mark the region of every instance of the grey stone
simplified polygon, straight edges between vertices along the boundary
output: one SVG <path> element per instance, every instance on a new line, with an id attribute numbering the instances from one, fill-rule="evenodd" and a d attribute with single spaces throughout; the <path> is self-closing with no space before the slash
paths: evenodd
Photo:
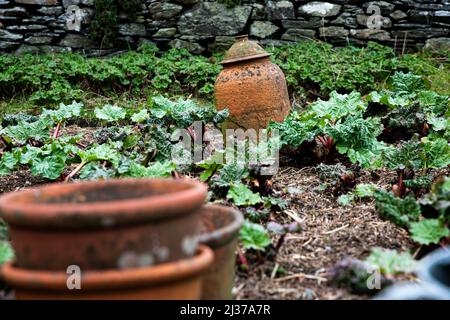
<path id="1" fill-rule="evenodd" d="M 155 42 L 151 41 L 150 39 L 144 38 L 140 38 L 138 42 L 138 46 L 148 45 L 152 45 L 156 46 Z"/>
<path id="2" fill-rule="evenodd" d="M 392 21 L 387 17 L 380 16 L 379 19 L 380 24 L 379 25 L 378 24 L 379 28 L 375 28 L 373 29 L 386 28 L 384 29 L 392 27 Z M 369 27 L 368 21 L 369 17 L 370 16 L 364 15 L 357 15 L 356 18 L 358 24 L 367 28 Z M 371 21 L 375 24 L 375 23 L 379 23 L 375 20 Z"/>
<path id="3" fill-rule="evenodd" d="M 19 43 L 7 41 L 0 41 L 0 49 L 3 50 L 9 50 L 14 48 L 18 46 L 19 44 Z"/>
<path id="4" fill-rule="evenodd" d="M 279 29 L 277 26 L 272 23 L 268 21 L 254 21 L 250 27 L 250 35 L 253 36 L 260 38 L 265 38 L 270 36 L 274 33 Z"/>
<path id="5" fill-rule="evenodd" d="M 408 16 L 409 16 L 408 20 L 412 22 L 427 23 L 430 21 L 431 14 L 430 11 L 413 10 L 409 10 L 408 12 Z"/>
<path id="6" fill-rule="evenodd" d="M 196 42 L 209 40 L 213 40 L 213 37 L 209 36 L 205 36 L 191 35 L 181 35 L 180 38 L 181 40 L 185 40 L 191 42 Z"/>
<path id="7" fill-rule="evenodd" d="M 25 44 L 21 44 L 19 48 L 16 49 L 15 53 L 16 55 L 31 54 L 36 54 L 40 53 L 40 51 L 38 47 L 30 45 Z"/>
<path id="8" fill-rule="evenodd" d="M 22 22 L 25 24 L 45 24 L 50 23 L 56 21 L 56 18 L 51 16 L 32 16 L 32 17 L 27 19 L 23 19 Z"/>
<path id="9" fill-rule="evenodd" d="M 176 27 L 177 25 L 177 21 L 176 19 L 158 20 L 146 19 L 146 27 L 149 29 L 154 29 L 151 31 L 155 31 L 158 29 L 163 28 L 167 28 Z"/>
<path id="10" fill-rule="evenodd" d="M 294 7 L 292 2 L 288 1 L 280 1 L 276 2 L 268 0 L 270 1 L 267 2 L 266 9 L 267 15 L 269 20 L 295 19 L 295 16 Z"/>
<path id="11" fill-rule="evenodd" d="M 394 10 L 395 6 L 394 4 L 384 1 L 371 1 L 363 4 L 363 8 L 366 10 L 371 6 L 376 6 L 380 8 L 380 13 L 383 15 L 388 15 Z"/>
<path id="12" fill-rule="evenodd" d="M 118 27 L 118 32 L 120 35 L 129 36 L 145 36 L 146 34 L 146 30 L 144 25 L 133 23 L 127 23 L 125 24 L 120 24 Z"/>
<path id="13" fill-rule="evenodd" d="M 357 28 L 357 23 L 356 19 L 352 14 L 347 12 L 343 12 L 342 14 L 338 16 L 335 20 L 331 21 L 332 24 L 341 25 L 343 25 L 349 28 Z"/>
<path id="14" fill-rule="evenodd" d="M 25 39 L 25 41 L 26 43 L 35 45 L 38 44 L 51 44 L 54 38 L 51 36 L 38 36 L 34 35 Z"/>
<path id="15" fill-rule="evenodd" d="M 164 28 L 160 29 L 152 36 L 157 38 L 160 37 L 173 37 L 176 33 L 177 29 L 175 28 Z"/>
<path id="16" fill-rule="evenodd" d="M 324 23 L 328 22 L 326 20 L 322 21 L 323 19 L 319 17 L 313 17 L 307 20 L 306 20 L 302 18 L 298 18 L 297 20 L 283 20 L 281 21 L 283 28 L 306 29 L 312 29 L 322 27 Z"/>
<path id="17" fill-rule="evenodd" d="M 348 35 L 349 33 L 349 31 L 343 27 L 339 27 L 332 26 L 328 27 L 324 27 L 319 29 L 319 31 L 320 37 L 327 38 L 332 38 L 336 37 L 336 38 L 349 36 Z"/>
<path id="18" fill-rule="evenodd" d="M 327 2 L 322 2 L 315 1 L 308 3 L 299 7 L 299 14 L 308 15 L 306 16 L 326 17 L 337 16 L 340 12 L 342 6 L 340 5 L 334 4 Z"/>
<path id="19" fill-rule="evenodd" d="M 246 5 L 242 6 L 237 6 L 233 8 L 228 8 L 223 4 L 215 2 L 203 2 L 196 5 L 191 9 L 183 13 L 178 22 L 178 29 L 181 34 L 192 35 L 217 36 L 218 35 L 236 35 L 243 31 L 251 12 L 251 7 Z"/>
<path id="20" fill-rule="evenodd" d="M 59 5 L 59 0 L 15 0 L 15 2 L 23 4 L 41 5 L 52 6 Z"/>
<path id="21" fill-rule="evenodd" d="M 214 42 L 208 45 L 208 51 L 213 52 L 222 52 L 227 50 L 233 45 L 235 41 L 235 37 L 223 36 L 216 36 Z"/>
<path id="22" fill-rule="evenodd" d="M 81 2 L 81 0 L 62 0 L 63 7 L 66 8 L 70 6 L 71 5 L 79 5 Z"/>
<path id="23" fill-rule="evenodd" d="M 264 39 L 260 41 L 260 44 L 266 48 L 271 48 L 283 46 L 292 43 L 289 41 L 272 39 Z"/>
<path id="24" fill-rule="evenodd" d="M 6 0 L 0 0 L 0 7 L 8 6 L 11 2 L 12 1 Z"/>
<path id="25" fill-rule="evenodd" d="M 450 52 L 450 38 L 433 38 L 427 40 L 424 49 L 432 51 L 443 51 Z"/>
<path id="26" fill-rule="evenodd" d="M 56 46 L 45 45 L 39 47 L 40 51 L 45 54 L 52 53 L 59 53 L 68 52 L 72 52 L 72 50 L 71 48 Z"/>
<path id="27" fill-rule="evenodd" d="M 39 31 L 46 30 L 46 26 L 44 25 L 14 25 L 12 26 L 8 26 L 7 29 L 11 31 L 17 31 L 21 32 L 28 31 Z"/>
<path id="28" fill-rule="evenodd" d="M 363 14 L 366 12 L 360 7 L 355 5 L 351 5 L 345 4 L 343 7 L 343 11 L 346 12 L 351 13 L 353 15 L 359 14 Z"/>
<path id="29" fill-rule="evenodd" d="M 393 29 L 392 34 L 397 37 L 403 39 L 406 37 L 408 39 L 427 39 L 437 37 L 444 37 L 448 36 L 448 29 L 440 28 L 428 28 L 424 27 L 426 28 L 417 28 L 410 30 L 394 30 Z"/>
<path id="30" fill-rule="evenodd" d="M 350 30 L 350 35 L 354 37 L 359 39 L 372 40 L 386 41 L 391 39 L 390 36 L 389 32 L 385 31 L 386 30 L 372 29 L 360 29 L 358 30 Z"/>
<path id="31" fill-rule="evenodd" d="M 437 21 L 438 21 L 446 23 L 450 23 L 450 11 L 435 11 L 433 14 L 432 22 Z"/>
<path id="32" fill-rule="evenodd" d="M 205 49 L 200 44 L 193 42 L 177 39 L 175 39 L 169 42 L 169 46 L 172 48 L 182 49 L 186 49 L 190 52 L 196 54 L 201 54 Z"/>
<path id="33" fill-rule="evenodd" d="M 86 6 L 93 6 L 94 4 L 94 0 L 81 0 L 81 3 Z"/>
<path id="34" fill-rule="evenodd" d="M 13 33 L 3 29 L 0 29 L 0 39 L 4 40 L 8 40 L 12 41 L 19 40 L 23 38 L 23 35 Z"/>
<path id="35" fill-rule="evenodd" d="M 296 41 L 308 39 L 312 39 L 316 37 L 316 31 L 314 30 L 300 29 L 289 29 L 282 35 L 281 39 L 283 40 L 290 41 Z"/>
<path id="36" fill-rule="evenodd" d="M 176 2 L 184 4 L 194 4 L 200 1 L 198 0 L 176 0 Z"/>
<path id="37" fill-rule="evenodd" d="M 59 45 L 64 47 L 79 48 L 95 48 L 96 46 L 94 42 L 88 38 L 84 36 L 76 34 L 67 34 L 63 39 L 59 41 Z"/>
<path id="38" fill-rule="evenodd" d="M 89 25 L 95 13 L 95 10 L 91 8 L 82 8 L 78 10 L 75 13 L 68 10 L 67 12 L 62 15 L 58 17 L 59 22 L 64 26 L 66 30 L 70 30 L 81 31 L 81 26 L 84 25 Z M 69 22 L 74 20 L 75 18 L 78 19 L 79 23 L 75 24 L 69 23 Z"/>
<path id="39" fill-rule="evenodd" d="M 12 7 L 14 8 L 10 8 L 0 9 L 0 16 L 15 16 L 13 17 L 26 16 L 27 14 L 27 12 L 25 8 L 19 7 Z"/>
<path id="40" fill-rule="evenodd" d="M 37 11 L 40 13 L 47 15 L 61 15 L 64 11 L 62 6 L 53 6 L 47 7 L 46 6 L 39 8 Z"/>
<path id="41" fill-rule="evenodd" d="M 170 19 L 176 16 L 182 11 L 183 7 L 180 5 L 164 2 L 165 3 L 158 2 L 154 2 L 148 6 L 148 9 L 153 19 L 158 20 Z"/>
<path id="42" fill-rule="evenodd" d="M 390 14 L 391 15 L 389 16 L 395 20 L 400 20 L 406 18 L 408 15 L 404 12 L 400 10 L 396 10 Z"/>
<path id="43" fill-rule="evenodd" d="M 6 22 L 8 23 L 12 23 L 16 22 L 20 20 L 20 17 L 16 16 L 9 16 L 1 15 L 0 13 L 0 21 Z"/>
<path id="44" fill-rule="evenodd" d="M 252 10 L 251 19 L 254 20 L 262 20 L 266 18 L 266 15 L 265 6 L 260 4 L 252 4 L 253 9 Z"/>

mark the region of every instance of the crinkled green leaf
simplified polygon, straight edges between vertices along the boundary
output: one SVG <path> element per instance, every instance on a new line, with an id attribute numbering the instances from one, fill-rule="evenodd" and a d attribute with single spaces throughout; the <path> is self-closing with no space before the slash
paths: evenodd
<path id="1" fill-rule="evenodd" d="M 131 119 L 133 122 L 140 123 L 144 122 L 149 119 L 149 114 L 147 110 L 148 109 L 142 109 L 142 110 L 138 112 L 133 114 L 131 117 Z"/>
<path id="2" fill-rule="evenodd" d="M 131 177 L 148 178 L 167 177 L 171 175 L 171 172 L 175 170 L 176 166 L 170 162 L 156 162 L 147 167 L 136 163 L 132 162 L 127 173 L 127 175 Z"/>
<path id="3" fill-rule="evenodd" d="M 10 244 L 6 241 L 0 241 L 0 266 L 5 263 L 13 259 L 14 257 L 14 252 Z"/>
<path id="4" fill-rule="evenodd" d="M 450 232 L 443 222 L 438 219 L 425 219 L 418 222 L 412 223 L 409 230 L 411 234 L 412 239 L 420 244 L 425 245 L 434 244 L 438 244 L 442 238 L 450 236 Z"/>
<path id="5" fill-rule="evenodd" d="M 264 202 L 258 193 L 253 193 L 245 184 L 241 183 L 236 183 L 231 186 L 227 194 L 227 198 L 233 201 L 235 205 L 240 206 L 249 206 Z"/>
<path id="6" fill-rule="evenodd" d="M 359 92 L 354 91 L 349 94 L 340 94 L 333 90 L 330 95 L 329 100 L 325 101 L 320 99 L 315 102 L 311 105 L 311 110 L 318 116 L 316 117 L 325 118 L 332 121 L 336 121 L 346 116 L 351 115 L 355 115 L 360 113 L 365 110 L 367 106 L 365 102 L 361 100 L 361 96 Z"/>
<path id="7" fill-rule="evenodd" d="M 267 231 L 263 226 L 258 224 L 252 223 L 246 220 L 240 230 L 240 240 L 244 249 L 248 250 L 249 249 L 257 250 L 261 251 L 265 251 L 266 247 L 271 244 L 271 240 Z"/>
<path id="8" fill-rule="evenodd" d="M 126 115 L 126 111 L 122 108 L 116 105 L 107 104 L 100 108 L 95 108 L 94 112 L 97 119 L 103 120 L 109 122 L 116 122 L 120 120 L 125 119 Z"/>
<path id="9" fill-rule="evenodd" d="M 55 180 L 59 178 L 64 170 L 65 166 L 65 158 L 58 156 L 45 156 L 47 157 L 33 159 L 31 163 L 31 173 L 35 176 L 40 176 L 51 180 Z"/>
<path id="10" fill-rule="evenodd" d="M 421 212 L 420 207 L 416 201 L 414 197 L 410 196 L 403 198 L 396 197 L 393 193 L 380 190 L 376 190 L 374 194 L 376 202 L 376 208 L 380 215 L 385 218 L 390 220 L 396 224 L 402 227 L 407 227 L 411 222 L 418 221 Z"/>
<path id="11" fill-rule="evenodd" d="M 365 260 L 365 262 L 374 266 L 378 268 L 382 275 L 395 275 L 403 273 L 410 273 L 414 271 L 417 265 L 416 261 L 414 259 L 410 253 L 406 252 L 398 253 L 397 251 L 375 247 L 376 248 L 372 248 L 371 253 Z"/>

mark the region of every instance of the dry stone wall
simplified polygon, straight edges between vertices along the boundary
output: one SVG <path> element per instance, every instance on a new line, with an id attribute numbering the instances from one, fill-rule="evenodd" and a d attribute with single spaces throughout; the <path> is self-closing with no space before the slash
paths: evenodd
<path id="1" fill-rule="evenodd" d="M 415 48 L 425 45 L 435 48 L 450 48 L 450 1 L 416 0 L 373 1 L 339 0 L 330 1 L 244 0 L 232 7 L 216 1 L 184 0 L 142 0 L 142 4 L 134 20 L 129 20 L 125 14 L 119 14 L 117 25 L 117 34 L 113 48 L 102 48 L 101 43 L 90 38 L 90 24 L 95 13 L 95 0 L 0 0 L 0 51 L 20 53 L 29 52 L 37 53 L 81 50 L 90 55 L 102 55 L 118 49 L 134 47 L 143 42 L 153 42 L 162 48 L 185 48 L 194 53 L 203 53 L 227 49 L 233 42 L 234 36 L 241 34 L 248 34 L 264 45 L 280 45 L 291 42 L 319 39 L 338 45 L 361 45 L 368 41 L 376 41 L 400 49 L 404 47 Z"/>

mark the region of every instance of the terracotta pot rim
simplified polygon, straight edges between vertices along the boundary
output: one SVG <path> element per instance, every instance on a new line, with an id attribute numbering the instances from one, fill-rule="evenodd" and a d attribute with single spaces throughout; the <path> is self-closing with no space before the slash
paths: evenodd
<path id="1" fill-rule="evenodd" d="M 214 257 L 213 251 L 208 247 L 204 245 L 199 245 L 197 253 L 194 257 L 184 259 L 173 262 L 146 267 L 120 270 L 109 269 L 104 271 L 96 270 L 81 271 L 81 290 L 98 291 L 156 286 L 164 284 L 194 277 L 207 270 L 213 261 Z M 14 267 L 13 262 L 8 262 L 1 267 L 0 272 L 7 283 L 16 288 L 23 288 L 35 290 L 68 291 L 67 286 L 67 280 L 70 275 L 63 271 L 28 270 Z"/>
<path id="2" fill-rule="evenodd" d="M 204 205 L 200 210 L 200 216 L 203 210 L 213 210 L 226 211 L 233 216 L 233 221 L 227 225 L 221 228 L 215 230 L 211 232 L 204 233 L 199 236 L 199 242 L 209 246 L 213 248 L 220 246 L 229 242 L 234 239 L 239 231 L 243 224 L 244 220 L 242 213 L 238 210 L 233 207 L 231 207 L 220 205 Z"/>
<path id="3" fill-rule="evenodd" d="M 54 227 L 59 228 L 109 227 L 117 225 L 165 219 L 192 212 L 201 206 L 207 196 L 207 186 L 197 181 L 189 179 L 145 179 L 127 178 L 125 179 L 114 179 L 102 181 L 87 181 L 65 184 L 52 184 L 16 192 L 11 192 L 0 197 L 0 216 L 10 225 L 26 227 Z M 49 198 L 56 198 L 58 194 L 66 194 L 85 189 L 99 189 L 113 186 L 127 188 L 133 185 L 163 190 L 162 194 L 145 195 L 140 197 L 103 201 L 95 201 L 84 203 L 43 203 L 22 200 L 26 197 L 35 197 L 40 194 L 46 193 L 50 194 Z M 171 190 L 174 186 L 179 189 Z"/>

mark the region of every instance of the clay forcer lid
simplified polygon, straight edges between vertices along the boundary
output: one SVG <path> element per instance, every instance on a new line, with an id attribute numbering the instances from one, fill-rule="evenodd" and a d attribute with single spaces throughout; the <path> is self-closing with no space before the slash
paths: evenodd
<path id="1" fill-rule="evenodd" d="M 271 56 L 265 50 L 254 41 L 249 40 L 247 35 L 240 35 L 235 38 L 236 40 L 229 50 L 225 54 L 224 59 L 220 64 L 226 64 L 236 62 L 266 57 Z"/>

